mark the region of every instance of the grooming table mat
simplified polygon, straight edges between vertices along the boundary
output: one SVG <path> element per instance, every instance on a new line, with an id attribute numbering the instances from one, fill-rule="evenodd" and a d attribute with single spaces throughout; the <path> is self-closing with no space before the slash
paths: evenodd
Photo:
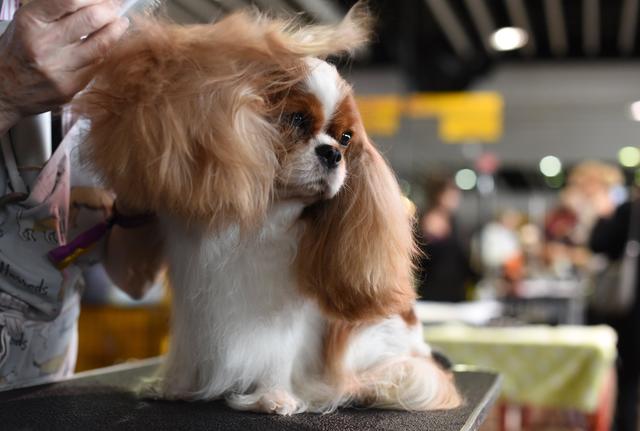
<path id="1" fill-rule="evenodd" d="M 327 430 L 396 430 L 400 431 L 423 430 L 443 431 L 478 430 L 499 394 L 500 377 L 493 373 L 472 371 L 456 372 L 456 381 L 466 401 L 465 406 L 449 411 L 436 411 L 419 413 L 368 409 L 342 409 L 330 414 L 301 414 L 288 417 L 233 411 L 221 401 L 208 402 L 157 401 L 138 399 L 132 390 L 143 378 L 151 376 L 159 363 L 160 359 L 152 359 L 81 373 L 68 380 L 31 387 L 0 392 L 0 429 L 5 430 L 152 430 L 227 430 L 234 431 L 261 430 Z"/>

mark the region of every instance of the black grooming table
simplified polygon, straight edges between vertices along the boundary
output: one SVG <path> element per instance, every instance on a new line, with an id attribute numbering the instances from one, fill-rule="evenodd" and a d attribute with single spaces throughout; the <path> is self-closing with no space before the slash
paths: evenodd
<path id="1" fill-rule="evenodd" d="M 186 430 L 306 430 L 346 431 L 353 430 L 428 430 L 441 431 L 477 430 L 499 394 L 500 377 L 488 372 L 467 371 L 456 372 L 456 381 L 466 400 L 465 406 L 454 410 L 419 413 L 365 409 L 342 409 L 330 414 L 302 414 L 286 417 L 233 411 L 222 402 L 175 402 L 142 400 L 137 398 L 131 389 L 143 378 L 151 375 L 158 365 L 160 359 L 154 359 L 121 365 L 79 374 L 70 380 L 32 387 L 0 392 L 0 428 L 5 431 L 14 430 Z"/>

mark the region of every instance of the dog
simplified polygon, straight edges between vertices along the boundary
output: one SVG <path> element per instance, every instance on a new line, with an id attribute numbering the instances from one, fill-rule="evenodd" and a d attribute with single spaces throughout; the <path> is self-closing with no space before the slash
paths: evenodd
<path id="1" fill-rule="evenodd" d="M 133 32 L 102 62 L 92 85 L 75 105 L 92 124 L 82 151 L 85 158 L 128 209 L 158 214 L 164 239 L 164 254 L 173 291 L 173 312 L 170 349 L 154 391 L 166 399 L 206 400 L 223 398 L 235 409 L 288 415 L 303 412 L 326 412 L 349 405 L 409 410 L 447 409 L 461 405 L 452 372 L 439 364 L 422 338 L 421 325 L 414 313 L 413 262 L 416 251 L 412 233 L 413 222 L 393 173 L 365 132 L 352 89 L 325 58 L 352 52 L 368 41 L 372 18 L 360 2 L 336 26 L 303 25 L 242 11 L 211 25 L 180 26 L 151 20 L 138 21 Z"/>

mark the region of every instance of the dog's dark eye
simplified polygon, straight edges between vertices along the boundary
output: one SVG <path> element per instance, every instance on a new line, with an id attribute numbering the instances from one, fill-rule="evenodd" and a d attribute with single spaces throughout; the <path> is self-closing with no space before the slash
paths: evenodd
<path id="1" fill-rule="evenodd" d="M 304 113 L 300 112 L 296 112 L 289 115 L 289 123 L 292 127 L 302 129 L 306 129 L 309 123 L 308 118 Z"/>
<path id="2" fill-rule="evenodd" d="M 341 136 L 339 141 L 340 145 L 345 146 L 345 147 L 348 146 L 352 138 L 352 132 L 350 131 L 345 131 Z"/>

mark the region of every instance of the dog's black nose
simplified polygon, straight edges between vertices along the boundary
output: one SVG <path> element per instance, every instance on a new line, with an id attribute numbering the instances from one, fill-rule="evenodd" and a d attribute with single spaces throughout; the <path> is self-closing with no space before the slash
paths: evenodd
<path id="1" fill-rule="evenodd" d="M 336 167 L 342 158 L 340 151 L 331 145 L 324 144 L 316 147 L 315 151 L 321 161 L 327 168 L 332 169 Z"/>

